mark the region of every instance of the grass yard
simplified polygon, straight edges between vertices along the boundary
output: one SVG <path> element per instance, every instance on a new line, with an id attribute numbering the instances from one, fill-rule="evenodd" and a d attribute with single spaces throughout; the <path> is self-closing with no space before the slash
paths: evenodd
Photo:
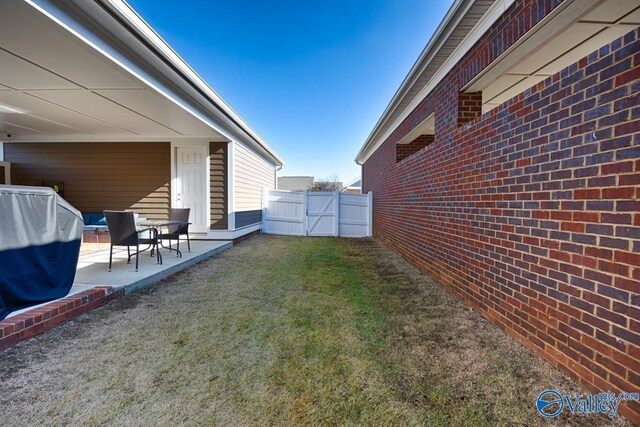
<path id="1" fill-rule="evenodd" d="M 443 289 L 374 240 L 258 236 L 144 291 L 130 295 L 0 354 L 0 425 L 300 425 L 548 425 L 535 411 L 534 400 L 543 389 L 552 388 L 566 392 L 583 391 L 573 382 L 448 295 Z M 610 422 L 606 417 L 565 415 L 551 422 L 560 425 L 601 425 Z M 618 416 L 613 422 L 623 426 L 627 422 Z"/>

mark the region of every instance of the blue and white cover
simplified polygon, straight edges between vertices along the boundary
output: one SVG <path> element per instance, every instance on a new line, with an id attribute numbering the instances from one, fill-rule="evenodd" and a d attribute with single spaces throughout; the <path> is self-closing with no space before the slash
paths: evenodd
<path id="1" fill-rule="evenodd" d="M 81 213 L 50 188 L 37 187 L 0 185 L 0 321 L 13 311 L 63 297 L 70 291 L 75 276 L 84 224 Z"/>

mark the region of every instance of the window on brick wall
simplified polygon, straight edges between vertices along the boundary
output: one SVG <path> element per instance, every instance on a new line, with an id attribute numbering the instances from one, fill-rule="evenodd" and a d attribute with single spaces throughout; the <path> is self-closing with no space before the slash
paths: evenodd
<path id="1" fill-rule="evenodd" d="M 434 114 L 432 113 L 417 126 L 412 129 L 407 135 L 397 142 L 396 147 L 396 162 L 399 162 L 416 153 L 422 150 L 434 142 Z"/>

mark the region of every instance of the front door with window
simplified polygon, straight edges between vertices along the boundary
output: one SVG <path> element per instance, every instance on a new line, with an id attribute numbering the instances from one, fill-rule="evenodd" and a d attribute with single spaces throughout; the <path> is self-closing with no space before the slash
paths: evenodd
<path id="1" fill-rule="evenodd" d="M 176 169 L 176 184 L 175 206 L 181 208 L 190 208 L 190 232 L 207 232 L 207 218 L 206 211 L 207 207 L 206 188 L 206 175 L 207 147 L 178 147 L 176 155 L 177 168 Z"/>

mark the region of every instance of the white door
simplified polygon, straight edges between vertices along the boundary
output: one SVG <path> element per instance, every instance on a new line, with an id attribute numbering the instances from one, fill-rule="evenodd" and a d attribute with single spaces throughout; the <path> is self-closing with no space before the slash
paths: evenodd
<path id="1" fill-rule="evenodd" d="M 206 162 L 207 156 L 206 147 L 178 147 L 176 156 L 177 166 L 176 171 L 177 179 L 175 203 L 176 207 L 181 208 L 190 208 L 190 232 L 207 232 L 207 227 L 206 221 L 207 219 L 206 211 L 207 207 L 206 186 Z"/>

